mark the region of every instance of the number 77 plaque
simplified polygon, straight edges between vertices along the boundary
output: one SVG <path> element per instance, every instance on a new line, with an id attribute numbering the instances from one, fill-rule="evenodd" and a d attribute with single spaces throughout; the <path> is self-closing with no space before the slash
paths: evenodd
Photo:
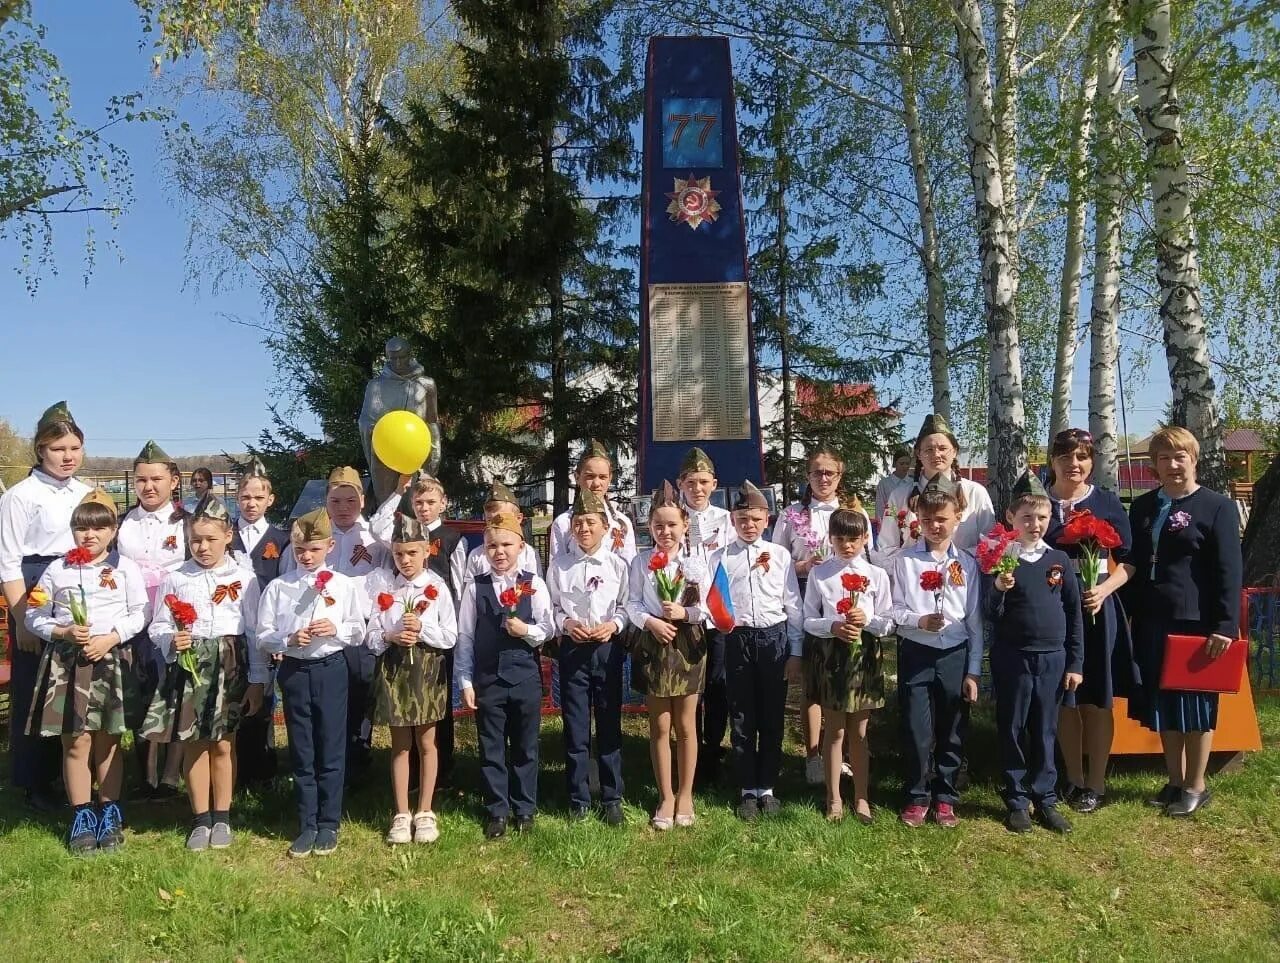
<path id="1" fill-rule="evenodd" d="M 676 475 L 686 448 L 697 443 L 712 457 L 722 484 L 735 485 L 746 479 L 763 484 L 762 450 L 754 346 L 750 325 L 746 243 L 729 44 L 726 38 L 656 37 L 650 40 L 647 60 L 642 217 L 640 411 L 638 457 L 640 490 L 649 491 Z"/>

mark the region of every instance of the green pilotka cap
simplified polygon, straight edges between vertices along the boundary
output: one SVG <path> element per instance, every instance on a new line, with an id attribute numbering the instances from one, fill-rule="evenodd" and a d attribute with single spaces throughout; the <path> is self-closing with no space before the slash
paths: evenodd
<path id="1" fill-rule="evenodd" d="M 167 464 L 173 459 L 153 440 L 148 440 L 134 460 L 135 465 L 144 464 Z"/>
<path id="2" fill-rule="evenodd" d="M 496 479 L 492 482 L 491 487 L 485 502 L 486 504 L 495 503 L 505 503 L 519 505 L 514 493 L 504 483 Z"/>
<path id="3" fill-rule="evenodd" d="M 939 434 L 954 435 L 952 429 L 944 416 L 936 413 L 930 413 L 925 418 L 917 435 L 916 441 L 917 445 L 923 438 L 933 434 Z"/>
<path id="4" fill-rule="evenodd" d="M 296 544 L 302 544 L 319 541 L 326 541 L 332 537 L 332 525 L 328 513 L 323 506 L 295 519 L 292 526 L 291 535 L 291 541 Z"/>
<path id="5" fill-rule="evenodd" d="M 55 403 L 45 410 L 38 421 L 36 429 L 37 434 L 54 424 L 63 423 L 75 426 L 76 422 L 70 412 L 66 400 Z"/>
<path id="6" fill-rule="evenodd" d="M 706 472 L 714 476 L 715 472 L 714 464 L 708 455 L 700 448 L 696 446 L 689 449 L 682 460 L 679 473 L 680 477 L 697 472 Z"/>
<path id="7" fill-rule="evenodd" d="M 607 515 L 607 510 L 603 499 L 596 493 L 588 489 L 580 488 L 576 494 L 570 516 L 575 518 L 583 515 L 592 514 Z"/>
<path id="8" fill-rule="evenodd" d="M 941 472 L 929 479 L 923 490 L 924 493 L 932 492 L 936 492 L 946 495 L 955 496 L 959 487 L 956 481 L 947 474 Z"/>
<path id="9" fill-rule="evenodd" d="M 1038 476 L 1029 471 L 1025 471 L 1016 482 L 1012 490 L 1012 496 L 1016 498 L 1023 495 L 1030 495 L 1048 497 L 1048 492 Z"/>

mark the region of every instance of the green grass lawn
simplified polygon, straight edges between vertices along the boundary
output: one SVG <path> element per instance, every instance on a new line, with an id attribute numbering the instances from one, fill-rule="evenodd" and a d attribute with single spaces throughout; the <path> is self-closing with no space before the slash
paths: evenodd
<path id="1" fill-rule="evenodd" d="M 1095 815 L 1075 818 L 1076 832 L 1065 840 L 1042 831 L 1016 838 L 1001 826 L 989 708 L 978 714 L 970 739 L 975 785 L 965 794 L 958 831 L 908 830 L 896 822 L 897 783 L 893 713 L 881 713 L 873 727 L 875 824 L 826 824 L 815 792 L 802 785 L 798 746 L 790 742 L 782 816 L 747 827 L 734 820 L 729 795 L 699 797 L 697 826 L 657 836 L 646 827 L 651 792 L 643 716 L 629 719 L 626 750 L 630 824 L 618 832 L 598 822 L 567 824 L 558 720 L 547 720 L 543 731 L 542 812 L 532 835 L 484 843 L 477 799 L 470 791 L 453 792 L 438 805 L 443 837 L 434 847 L 387 848 L 382 842 L 390 805 L 384 758 L 379 757 L 369 785 L 350 795 L 338 855 L 292 862 L 284 854 L 294 829 L 290 787 L 236 800 L 237 843 L 228 851 L 189 856 L 182 847 L 188 817 L 185 804 L 132 805 L 127 846 L 116 856 L 76 860 L 65 853 L 58 825 L 29 820 L 6 792 L 0 799 L 0 928 L 9 959 L 196 960 L 352 959 L 407 960 L 614 958 L 627 960 L 1072 959 L 1280 959 L 1280 698 L 1259 700 L 1266 749 L 1213 781 L 1216 802 L 1193 821 L 1174 823 L 1141 804 L 1163 781 L 1153 770 L 1124 765 L 1110 782 L 1112 803 Z M 474 751 L 460 753 L 459 786 L 476 785 Z M 475 729 L 463 723 L 459 740 L 473 746 Z"/>

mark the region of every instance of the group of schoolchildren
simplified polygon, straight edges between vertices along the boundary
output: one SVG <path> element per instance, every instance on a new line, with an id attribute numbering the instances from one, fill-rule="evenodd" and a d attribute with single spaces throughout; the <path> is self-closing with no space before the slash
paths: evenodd
<path id="1" fill-rule="evenodd" d="M 871 521 L 858 503 L 836 493 L 843 464 L 826 450 L 809 457 L 807 497 L 784 510 L 768 537 L 769 502 L 750 481 L 739 486 L 730 511 L 710 504 L 719 480 L 705 452 L 691 448 L 677 480 L 655 492 L 648 521 L 653 546 L 638 553 L 630 520 L 608 502 L 613 467 L 606 449 L 592 441 L 578 462 L 576 500 L 552 525 L 550 562 L 544 581 L 513 493 L 495 481 L 485 504 L 484 543 L 472 551 L 440 520 L 448 500 L 439 480 L 419 473 L 366 520 L 360 475 L 347 466 L 331 472 L 325 506 L 296 519 L 287 533 L 264 521 L 275 496 L 259 463 L 240 481 L 238 520 L 211 494 L 186 513 L 172 504 L 174 465 L 152 442 L 135 460 L 139 504 L 119 522 L 112 497 L 75 480 L 83 437 L 63 404 L 47 411 L 36 432 L 37 468 L 0 500 L 0 565 L 8 596 L 18 556 L 27 631 L 44 645 L 15 647 L 13 770 L 29 793 L 42 790 L 40 737 L 61 736 L 72 852 L 111 850 L 123 845 L 120 736 L 131 729 L 141 744 L 165 751 L 147 761 L 153 782 L 183 774 L 194 817 L 186 846 L 196 851 L 232 845 L 231 807 L 237 768 L 265 747 L 271 689 L 281 691 L 300 825 L 289 856 L 326 855 L 337 849 L 345 779 L 366 760 L 372 726 L 389 726 L 394 804 L 388 843 L 431 843 L 441 832 L 432 806 L 438 775 L 452 767 L 452 689 L 476 720 L 486 839 L 531 829 L 536 813 L 543 654 L 557 659 L 571 820 L 591 814 L 592 722 L 603 821 L 624 823 L 621 755 L 624 660 L 631 656 L 634 686 L 646 695 L 657 804 L 649 823 L 657 831 L 694 825 L 693 778 L 716 774 L 727 723 L 742 820 L 776 813 L 788 685 L 802 690 L 810 782 L 826 784 L 826 817 L 842 819 L 841 775 L 852 777 L 855 818 L 870 823 L 867 720 L 887 700 L 882 650 L 896 634 L 905 782 L 904 824 L 953 826 L 969 704 L 977 700 L 987 618 L 1010 829 L 1030 828 L 1029 806 L 1047 829 L 1070 831 L 1056 807 L 1053 745 L 1060 692 L 1079 683 L 1082 657 L 1080 595 L 1068 558 L 1043 543 L 1050 501 L 1031 475 L 1020 480 L 1007 516 L 1021 546 L 1013 575 L 982 576 L 972 555 L 953 541 L 974 500 L 949 473 L 919 479 L 910 495 L 911 535 L 890 551 L 873 547 Z M 921 439 L 946 427 L 931 415 Z"/>

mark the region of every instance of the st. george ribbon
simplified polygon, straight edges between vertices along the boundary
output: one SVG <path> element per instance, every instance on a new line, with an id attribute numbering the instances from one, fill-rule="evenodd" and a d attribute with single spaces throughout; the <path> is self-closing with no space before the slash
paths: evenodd
<path id="1" fill-rule="evenodd" d="M 706 37 L 653 37 L 649 42 L 646 77 L 641 253 L 641 346 L 638 478 L 640 491 L 652 491 L 665 479 L 676 479 L 683 454 L 694 444 L 704 449 L 715 463 L 722 485 L 736 485 L 746 479 L 763 484 L 763 460 L 754 345 L 751 333 L 746 240 L 729 40 Z"/>

